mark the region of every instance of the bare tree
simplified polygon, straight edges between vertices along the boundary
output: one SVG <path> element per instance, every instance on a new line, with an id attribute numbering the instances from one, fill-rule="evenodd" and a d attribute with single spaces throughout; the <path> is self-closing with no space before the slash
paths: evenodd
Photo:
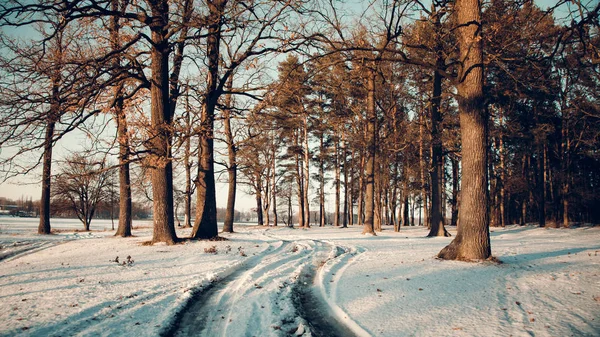
<path id="1" fill-rule="evenodd" d="M 62 200 L 67 205 L 68 209 L 72 210 L 83 224 L 85 231 L 89 231 L 91 222 L 95 214 L 97 205 L 102 201 L 110 197 L 108 186 L 110 179 L 111 171 L 104 169 L 107 165 L 105 160 L 86 156 L 85 154 L 75 154 L 68 158 L 57 175 L 54 180 L 54 188 L 52 194 L 53 199 Z"/>

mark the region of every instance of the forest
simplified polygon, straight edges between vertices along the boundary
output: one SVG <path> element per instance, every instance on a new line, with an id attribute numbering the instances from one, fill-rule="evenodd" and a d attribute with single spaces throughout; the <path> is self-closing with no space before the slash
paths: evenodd
<path id="1" fill-rule="evenodd" d="M 26 1 L 10 0 L 0 3 L 0 164 L 3 181 L 40 170 L 39 234 L 51 234 L 50 214 L 57 199 L 79 205 L 84 223 L 93 217 L 94 191 L 107 191 L 107 172 L 116 172 L 119 221 L 116 236 L 132 236 L 132 195 L 145 194 L 152 203 L 153 225 L 152 243 L 176 244 L 182 240 L 175 232 L 177 208 L 184 209 L 184 226 L 193 227 L 189 239 L 214 239 L 218 236 L 215 182 L 228 183 L 223 232 L 234 232 L 236 191 L 244 189 L 255 195 L 257 224 L 276 226 L 295 218 L 299 227 L 363 225 L 365 234 L 375 235 L 386 226 L 401 232 L 401 227 L 418 224 L 430 227 L 429 236 L 448 236 L 447 226 L 457 226 L 456 238 L 437 255 L 443 259 L 484 260 L 491 257 L 490 226 L 535 223 L 541 227 L 568 227 L 581 223 L 600 223 L 600 91 L 600 3 L 595 1 L 463 0 L 450 1 L 386 0 L 358 1 L 308 0 L 74 0 Z M 94 145 L 58 162 L 52 151 L 72 132 L 84 132 Z M 326 202 L 333 199 L 333 219 L 327 216 Z"/>

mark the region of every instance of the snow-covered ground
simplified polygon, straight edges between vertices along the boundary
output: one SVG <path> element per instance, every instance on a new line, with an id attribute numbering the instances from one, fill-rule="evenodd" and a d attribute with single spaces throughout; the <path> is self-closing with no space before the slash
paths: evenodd
<path id="1" fill-rule="evenodd" d="M 362 236 L 360 227 L 295 229 L 237 225 L 235 234 L 223 234 L 227 241 L 192 241 L 173 246 L 141 244 L 151 239 L 151 228 L 143 225 L 134 230 L 135 238 L 114 238 L 110 226 L 100 225 L 101 231 L 75 233 L 56 219 L 52 225 L 65 228 L 53 236 L 37 236 L 29 225 L 18 226 L 4 218 L 0 220 L 0 335 L 63 336 L 155 336 L 159 335 L 242 336 L 332 335 L 389 336 L 600 336 L 600 226 L 569 229 L 543 229 L 532 226 L 492 229 L 492 251 L 502 264 L 441 261 L 434 257 L 452 238 L 425 238 L 426 230 L 422 228 L 403 228 L 399 234 L 387 228 L 376 236 Z M 177 229 L 180 237 L 188 236 L 189 230 Z"/>

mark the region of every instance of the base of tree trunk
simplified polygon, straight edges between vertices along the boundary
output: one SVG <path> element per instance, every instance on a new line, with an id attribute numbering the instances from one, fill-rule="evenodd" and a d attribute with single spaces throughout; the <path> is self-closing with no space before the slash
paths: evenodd
<path id="1" fill-rule="evenodd" d="M 447 260 L 452 260 L 469 262 L 473 262 L 488 261 L 496 263 L 501 263 L 498 259 L 490 254 L 489 256 L 483 256 L 479 257 L 467 256 L 462 252 L 461 247 L 463 244 L 461 239 L 458 235 L 450 244 L 445 247 L 438 253 L 437 258 Z"/>

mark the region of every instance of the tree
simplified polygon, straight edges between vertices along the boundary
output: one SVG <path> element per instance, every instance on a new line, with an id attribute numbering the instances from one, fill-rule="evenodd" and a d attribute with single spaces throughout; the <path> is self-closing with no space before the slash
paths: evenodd
<path id="1" fill-rule="evenodd" d="M 54 187 L 52 195 L 53 199 L 62 200 L 68 209 L 74 211 L 77 217 L 83 224 L 85 231 L 89 231 L 91 222 L 95 214 L 97 205 L 102 201 L 109 198 L 108 187 L 110 180 L 111 171 L 106 169 L 107 164 L 105 160 L 86 156 L 85 154 L 74 154 L 66 160 L 65 164 L 55 178 L 53 185 Z"/>
<path id="2" fill-rule="evenodd" d="M 483 260 L 489 258 L 491 254 L 489 231 L 489 214 L 487 168 L 487 116 L 484 108 L 483 85 L 483 42 L 481 34 L 481 2 L 477 0 L 457 0 L 455 7 L 458 39 L 460 52 L 459 56 L 460 66 L 457 85 L 462 143 L 462 179 L 460 219 L 457 236 L 450 244 L 440 251 L 438 257 L 445 259 L 458 260 Z"/>

